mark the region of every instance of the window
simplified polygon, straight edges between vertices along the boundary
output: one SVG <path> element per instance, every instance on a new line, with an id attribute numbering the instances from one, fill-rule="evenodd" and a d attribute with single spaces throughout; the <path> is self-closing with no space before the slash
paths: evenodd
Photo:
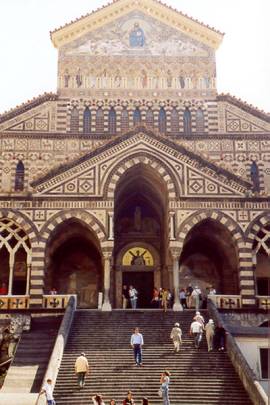
<path id="1" fill-rule="evenodd" d="M 91 112 L 89 108 L 87 107 L 86 107 L 84 112 L 83 119 L 83 133 L 88 134 L 92 133 L 91 132 Z"/>
<path id="2" fill-rule="evenodd" d="M 22 161 L 19 161 L 17 164 L 16 168 L 15 179 L 15 191 L 23 191 L 24 189 L 24 171 L 25 173 L 24 165 Z"/>
<path id="3" fill-rule="evenodd" d="M 79 110 L 75 107 L 71 110 L 70 123 L 70 131 L 71 133 L 75 133 L 79 131 Z"/>
<path id="4" fill-rule="evenodd" d="M 154 126 L 154 116 L 153 112 L 151 108 L 148 108 L 147 113 L 146 111 L 146 116 L 145 121 L 146 119 L 146 125 L 151 128 L 155 127 Z"/>
<path id="5" fill-rule="evenodd" d="M 121 131 L 124 132 L 128 130 L 129 128 L 129 113 L 127 109 L 125 107 L 122 111 L 121 118 Z"/>
<path id="6" fill-rule="evenodd" d="M 134 126 L 139 125 L 140 125 L 141 121 L 141 113 L 138 107 L 134 110 L 133 117 L 133 122 Z"/>
<path id="7" fill-rule="evenodd" d="M 269 363 L 270 349 L 266 348 L 260 348 L 260 356 L 261 374 L 261 378 L 264 379 L 269 379 Z"/>
<path id="8" fill-rule="evenodd" d="M 164 109 L 165 108 L 161 108 L 159 112 L 158 122 L 159 126 L 159 129 L 160 133 L 165 133 L 166 131 L 166 113 Z"/>
<path id="9" fill-rule="evenodd" d="M 18 295 L 23 295 L 28 293 L 28 276 L 31 263 L 31 245 L 28 237 L 24 230 L 11 219 L 3 218 L 0 222 L 0 252 L 1 274 L 1 287 L 3 295 L 9 294 Z"/>
<path id="10" fill-rule="evenodd" d="M 171 132 L 174 133 L 178 133 L 179 131 L 179 116 L 178 112 L 176 108 L 173 108 L 171 112 Z"/>
<path id="11" fill-rule="evenodd" d="M 97 110 L 96 115 L 96 132 L 99 133 L 103 133 L 104 131 L 104 115 L 103 111 L 101 107 L 100 106 Z"/>
<path id="12" fill-rule="evenodd" d="M 109 119 L 108 126 L 109 134 L 116 134 L 116 113 L 114 108 L 112 107 L 109 112 Z"/>
<path id="13" fill-rule="evenodd" d="M 205 129 L 204 114 L 201 108 L 199 108 L 196 113 L 196 132 L 203 133 Z"/>
<path id="14" fill-rule="evenodd" d="M 260 191 L 260 186 L 259 173 L 259 169 L 257 163 L 254 161 L 253 161 L 250 167 L 250 174 L 251 180 L 253 184 L 253 192 L 255 192 L 259 193 Z"/>
<path id="15" fill-rule="evenodd" d="M 187 107 L 184 112 L 183 120 L 184 128 L 184 134 L 188 135 L 191 134 L 192 130 L 191 123 L 191 114 L 189 109 Z"/>

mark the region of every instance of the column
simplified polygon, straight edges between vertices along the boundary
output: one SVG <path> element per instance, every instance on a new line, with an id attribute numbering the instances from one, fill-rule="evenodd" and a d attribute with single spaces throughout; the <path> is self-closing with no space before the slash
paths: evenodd
<path id="1" fill-rule="evenodd" d="M 108 240 L 113 240 L 114 238 L 113 219 L 113 213 L 108 213 L 108 221 L 109 235 Z"/>
<path id="2" fill-rule="evenodd" d="M 173 259 L 173 279 L 174 295 L 174 299 L 173 310 L 176 311 L 181 311 L 184 309 L 183 308 L 180 302 L 179 293 L 179 266 L 180 252 L 172 251 L 171 252 Z"/>
<path id="3" fill-rule="evenodd" d="M 104 262 L 104 296 L 102 308 L 102 311 L 111 311 L 112 309 L 109 296 L 110 290 L 110 283 L 111 263 L 111 252 L 103 252 Z"/>

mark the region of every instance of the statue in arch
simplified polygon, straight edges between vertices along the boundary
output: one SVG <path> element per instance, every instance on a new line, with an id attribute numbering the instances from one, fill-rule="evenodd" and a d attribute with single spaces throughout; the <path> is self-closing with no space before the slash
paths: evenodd
<path id="1" fill-rule="evenodd" d="M 142 253 L 140 255 L 140 251 L 138 249 L 136 252 L 136 255 L 131 251 L 128 252 L 132 255 L 131 265 L 143 265 L 147 264 L 145 262 L 144 256 L 147 252 L 146 250 Z"/>
<path id="2" fill-rule="evenodd" d="M 139 48 L 144 46 L 145 44 L 145 38 L 144 31 L 140 28 L 139 23 L 135 23 L 133 28 L 130 32 L 129 37 L 129 43 L 132 48 Z"/>

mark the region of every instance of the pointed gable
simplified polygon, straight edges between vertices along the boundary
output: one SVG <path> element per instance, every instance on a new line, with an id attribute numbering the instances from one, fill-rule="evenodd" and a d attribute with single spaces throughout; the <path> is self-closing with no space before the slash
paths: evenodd
<path id="1" fill-rule="evenodd" d="M 113 176 L 115 168 L 129 159 L 135 164 L 152 164 L 156 167 L 160 166 L 162 172 L 166 172 L 166 176 L 172 178 L 179 196 L 190 197 L 202 196 L 223 197 L 242 197 L 251 186 L 248 182 L 239 178 L 232 173 L 209 162 L 179 145 L 142 127 L 138 127 L 124 136 L 120 136 L 70 164 L 60 167 L 32 183 L 36 195 L 68 197 L 73 195 L 105 198 L 106 185 L 109 178 Z"/>

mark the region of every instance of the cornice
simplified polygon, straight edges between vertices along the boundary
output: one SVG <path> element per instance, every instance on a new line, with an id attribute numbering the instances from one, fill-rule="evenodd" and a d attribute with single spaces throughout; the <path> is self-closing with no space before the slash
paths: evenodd
<path id="1" fill-rule="evenodd" d="M 251 114 L 269 123 L 270 123 L 270 114 L 264 111 L 259 109 L 251 104 L 249 104 L 241 99 L 229 94 L 229 93 L 225 94 L 223 93 L 218 95 L 217 96 L 217 101 L 227 102 L 234 105 Z"/>
<path id="2" fill-rule="evenodd" d="M 38 106 L 47 101 L 54 101 L 58 98 L 57 94 L 53 93 L 45 93 L 43 94 L 38 96 L 33 98 L 34 99 L 29 100 L 14 108 L 0 115 L 0 123 L 1 123 L 21 114 L 29 110 Z"/>
<path id="3" fill-rule="evenodd" d="M 161 2 L 156 0 L 117 0 L 97 10 L 83 16 L 55 30 L 50 33 L 53 44 L 57 49 L 89 32 L 95 30 L 128 13 L 134 10 L 139 10 L 172 27 L 200 42 L 214 49 L 218 48 L 223 38 L 224 34 L 213 28 L 200 22 Z"/>

